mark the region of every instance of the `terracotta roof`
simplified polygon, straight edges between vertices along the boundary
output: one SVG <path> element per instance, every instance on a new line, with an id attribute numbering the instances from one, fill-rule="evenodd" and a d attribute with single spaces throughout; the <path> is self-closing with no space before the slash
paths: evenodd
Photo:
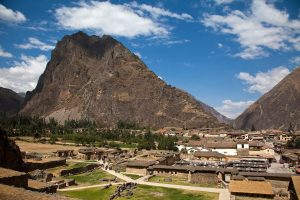
<path id="1" fill-rule="evenodd" d="M 229 185 L 229 191 L 232 193 L 252 194 L 270 195 L 274 195 L 272 188 L 272 186 L 270 182 L 258 181 L 242 181 L 232 180 Z"/>
<path id="2" fill-rule="evenodd" d="M 225 155 L 215 151 L 196 151 L 194 154 L 195 157 L 209 157 L 224 158 L 225 156 Z"/>
<path id="3" fill-rule="evenodd" d="M 236 144 L 235 142 L 225 141 L 214 142 L 206 141 L 189 141 L 189 146 L 197 146 L 209 148 L 236 148 Z"/>
<path id="4" fill-rule="evenodd" d="M 299 200 L 300 198 L 300 176 L 293 176 L 292 175 L 291 180 L 293 183 L 297 197 L 298 197 Z"/>

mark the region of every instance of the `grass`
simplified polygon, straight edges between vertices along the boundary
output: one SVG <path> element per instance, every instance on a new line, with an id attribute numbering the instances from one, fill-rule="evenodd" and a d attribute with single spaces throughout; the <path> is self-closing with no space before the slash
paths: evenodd
<path id="1" fill-rule="evenodd" d="M 116 187 L 114 186 L 107 189 L 97 188 L 93 188 L 81 190 L 69 191 L 60 192 L 62 195 L 74 198 L 76 198 L 84 200 L 105 200 L 109 199 L 110 195 L 114 193 Z"/>
<path id="2" fill-rule="evenodd" d="M 154 176 L 149 179 L 149 182 L 153 182 L 169 184 L 183 185 L 188 186 L 193 186 L 204 187 L 208 187 L 217 188 L 217 185 L 215 184 L 195 184 L 188 182 L 187 178 L 181 178 L 173 176 L 168 177 L 160 176 Z M 166 178 L 170 178 L 173 180 L 170 182 L 163 180 Z"/>
<path id="3" fill-rule="evenodd" d="M 88 185 L 99 184 L 102 182 L 98 181 L 103 178 L 110 178 L 108 179 L 114 178 L 114 176 L 100 169 L 96 169 L 98 170 L 94 170 L 94 171 L 81 174 L 68 176 L 65 178 L 71 179 L 75 179 L 75 182 L 79 184 L 86 184 Z"/>
<path id="4" fill-rule="evenodd" d="M 125 197 L 120 197 L 116 199 L 121 200 L 163 200 L 218 200 L 218 193 L 201 192 L 195 191 L 190 191 L 177 189 L 157 187 L 142 185 L 138 185 L 138 187 L 133 190 L 133 196 Z M 84 200 L 96 200 L 109 199 L 109 196 L 114 193 L 116 186 L 113 186 L 108 189 L 95 188 L 91 188 L 82 190 L 61 192 L 61 194 L 69 197 L 78 198 Z"/>
<path id="5" fill-rule="evenodd" d="M 139 175 L 133 174 L 123 173 L 124 175 L 129 177 L 134 180 L 136 180 L 142 177 L 144 177 Z"/>
<path id="6" fill-rule="evenodd" d="M 58 176 L 60 171 L 64 169 L 71 169 L 81 167 L 87 166 L 88 165 L 92 163 L 82 162 L 78 163 L 68 162 L 67 162 L 68 165 L 66 166 L 61 166 L 53 168 L 48 169 L 45 171 L 47 171 L 54 174 Z"/>

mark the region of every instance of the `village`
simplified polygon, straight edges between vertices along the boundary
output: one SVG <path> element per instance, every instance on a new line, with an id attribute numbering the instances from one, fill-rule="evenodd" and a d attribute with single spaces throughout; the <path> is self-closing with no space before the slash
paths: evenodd
<path id="1" fill-rule="evenodd" d="M 82 195 L 88 191 L 98 188 L 103 188 L 100 192 L 103 199 L 120 199 L 133 197 L 141 192 L 141 187 L 162 188 L 190 191 L 197 196 L 197 192 L 202 195 L 207 194 L 206 199 L 269 199 L 296 200 L 300 199 L 300 148 L 286 148 L 287 142 L 300 137 L 300 131 L 291 133 L 277 130 L 253 131 L 230 131 L 214 129 L 196 129 L 188 130 L 172 127 L 156 130 L 154 134 L 171 135 L 179 138 L 175 145 L 179 151 L 163 150 L 139 150 L 135 148 L 119 148 L 84 146 L 69 142 L 57 141 L 54 145 L 47 142 L 42 143 L 33 138 L 27 137 L 21 137 L 13 138 L 20 149 L 23 160 L 27 167 L 27 173 L 1 168 L 0 183 L 7 185 L 25 188 L 32 191 L 52 194 L 54 193 L 71 198 L 78 197 L 78 191 Z M 164 195 L 163 191 L 160 195 Z"/>

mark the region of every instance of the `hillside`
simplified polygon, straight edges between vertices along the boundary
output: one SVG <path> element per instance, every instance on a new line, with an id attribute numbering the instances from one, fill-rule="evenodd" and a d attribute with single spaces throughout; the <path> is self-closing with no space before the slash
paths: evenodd
<path id="1" fill-rule="evenodd" d="M 15 114 L 20 110 L 22 105 L 23 101 L 24 98 L 15 92 L 11 90 L 6 88 L 0 87 L 0 112 L 3 112 L 9 114 L 7 115 Z"/>
<path id="2" fill-rule="evenodd" d="M 234 121 L 234 127 L 241 129 L 250 129 L 253 124 L 256 129 L 264 129 L 273 128 L 286 130 L 291 122 L 295 129 L 300 129 L 300 68 L 297 68 L 286 77 L 280 82 L 271 90 L 260 98 L 260 99 L 253 104 Z"/>

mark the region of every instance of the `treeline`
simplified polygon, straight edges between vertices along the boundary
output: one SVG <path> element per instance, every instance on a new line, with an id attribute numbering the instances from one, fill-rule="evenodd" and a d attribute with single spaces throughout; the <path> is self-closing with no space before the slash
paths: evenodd
<path id="1" fill-rule="evenodd" d="M 103 128 L 95 123 L 88 120 L 73 120 L 65 121 L 63 126 L 53 119 L 47 120 L 25 116 L 20 116 L 20 115 L 8 118 L 5 114 L 0 114 L 0 126 L 6 130 L 9 136 L 32 136 L 36 138 L 45 137 L 50 137 L 50 142 L 55 143 L 59 138 L 67 142 L 73 142 L 77 144 L 92 146 L 100 146 L 98 147 L 106 146 L 118 148 L 125 146 L 132 147 L 130 146 L 135 146 L 139 149 L 177 150 L 175 143 L 178 139 L 173 136 L 166 136 L 159 134 L 153 134 L 149 128 L 141 128 L 138 124 L 121 121 L 118 122 L 116 127 L 112 129 Z"/>

